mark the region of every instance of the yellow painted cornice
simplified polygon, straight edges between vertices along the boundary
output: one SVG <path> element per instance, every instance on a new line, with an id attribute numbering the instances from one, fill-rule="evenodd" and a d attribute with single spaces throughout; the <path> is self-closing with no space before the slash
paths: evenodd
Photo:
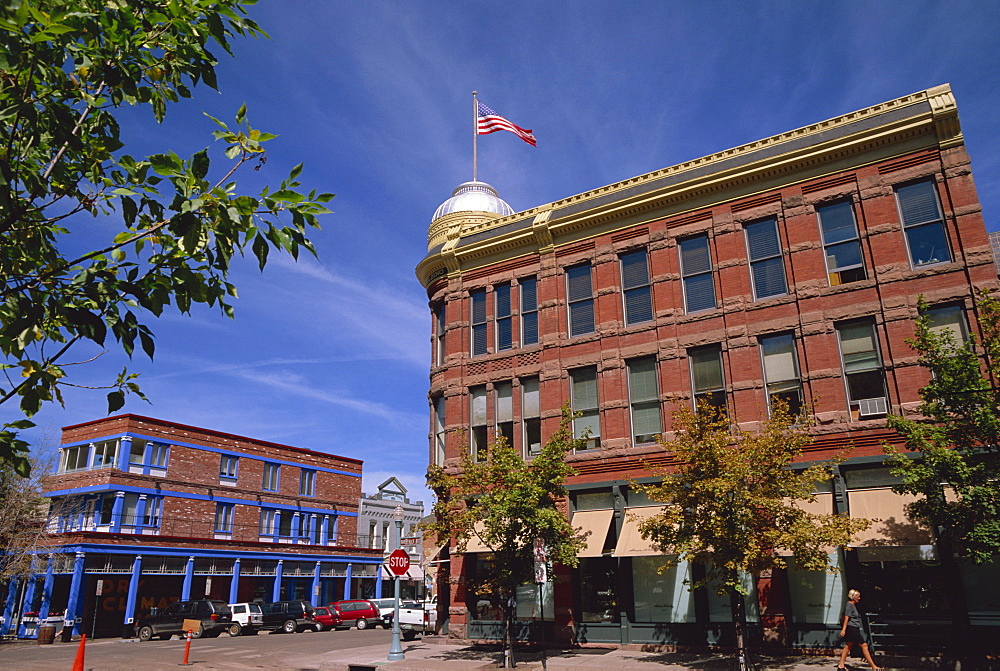
<path id="1" fill-rule="evenodd" d="M 629 179 L 505 217 L 487 220 L 470 216 L 459 224 L 462 213 L 455 213 L 456 221 L 443 228 L 435 221 L 430 228 L 440 236 L 446 227 L 449 240 L 439 252 L 431 252 L 417 267 L 417 276 L 425 287 L 444 274 L 454 277 L 468 270 L 529 253 L 544 253 L 564 244 L 660 218 L 702 209 L 736 198 L 740 198 L 932 146 L 947 148 L 963 144 L 956 103 L 950 86 L 946 84 L 814 124 Z M 506 225 L 529 220 L 529 224 L 491 236 L 483 234 Z M 885 123 L 862 123 L 856 132 L 847 126 L 885 116 Z M 913 107 L 912 113 L 901 113 L 906 107 Z M 481 233 L 477 241 L 468 238 Z"/>

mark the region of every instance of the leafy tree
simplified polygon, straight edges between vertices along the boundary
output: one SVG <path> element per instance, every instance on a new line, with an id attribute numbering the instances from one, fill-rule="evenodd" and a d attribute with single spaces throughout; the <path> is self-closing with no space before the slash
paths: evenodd
<path id="1" fill-rule="evenodd" d="M 473 535 L 492 552 L 491 570 L 466 588 L 479 595 L 489 595 L 503 612 L 504 630 L 504 669 L 513 666 L 515 597 L 518 586 L 534 581 L 534 547 L 537 538 L 544 547 L 549 561 L 568 566 L 577 566 L 576 552 L 586 543 L 576 535 L 558 503 L 566 494 L 562 483 L 574 471 L 565 461 L 565 455 L 584 441 L 573 438 L 570 410 L 564 408 L 560 425 L 537 455 L 528 462 L 502 438 L 489 446 L 487 461 L 474 461 L 468 453 L 463 454 L 459 472 L 451 472 L 439 466 L 430 466 L 427 477 L 428 485 L 437 495 L 427 530 L 443 538 L 454 538 L 459 552 L 464 552 Z"/>
<path id="2" fill-rule="evenodd" d="M 116 347 L 131 357 L 136 344 L 152 358 L 155 340 L 143 317 L 160 316 L 171 304 L 185 314 L 197 303 L 215 307 L 231 318 L 236 288 L 228 281 L 231 259 L 249 247 L 263 269 L 270 247 L 296 256 L 302 248 L 314 252 L 305 232 L 315 226 L 332 194 L 299 193 L 299 166 L 275 189 L 265 188 L 255 196 L 240 194 L 234 175 L 241 170 L 264 166 L 264 143 L 276 136 L 252 128 L 242 107 L 231 130 L 219 120 L 214 136 L 225 144 L 226 165 L 212 165 L 207 148 L 185 159 L 170 151 L 139 158 L 126 154 L 117 119 L 125 106 L 149 109 L 157 122 L 163 120 L 168 104 L 190 96 L 196 84 L 216 88 L 215 57 L 208 47 L 230 51 L 230 38 L 265 35 L 245 13 L 252 0 L 0 0 L 0 307 L 0 347 L 5 378 L 0 380 L 0 404 L 18 402 L 23 419 L 6 423 L 0 432 L 0 457 L 23 475 L 28 472 L 27 443 L 17 436 L 46 402 L 63 402 L 61 389 L 70 385 L 68 371 L 71 349 L 82 341 Z M 121 408 L 128 393 L 143 397 L 134 375 L 125 370 L 107 384 L 109 413 Z M 103 241 L 97 238 L 101 230 L 112 230 Z M 100 227 L 87 221 L 99 217 Z"/>
<path id="3" fill-rule="evenodd" d="M 739 669 L 748 667 L 745 638 L 745 590 L 740 580 L 740 573 L 757 575 L 766 570 L 785 568 L 787 554 L 794 554 L 796 566 L 808 570 L 835 570 L 828 562 L 828 548 L 848 544 L 852 534 L 867 527 L 871 522 L 839 515 L 810 513 L 798 504 L 815 501 L 815 483 L 831 478 L 828 466 L 814 465 L 799 471 L 791 466 L 811 439 L 807 426 L 779 407 L 757 432 L 744 432 L 707 404 L 694 412 L 683 407 L 674 414 L 675 437 L 668 441 L 661 438 L 661 446 L 675 458 L 675 468 L 656 472 L 663 478 L 659 484 L 639 485 L 653 500 L 664 504 L 664 511 L 640 523 L 640 533 L 666 555 L 665 566 L 675 566 L 683 560 L 706 566 L 705 578 L 692 584 L 691 589 L 715 584 L 721 595 L 729 595 L 735 627 Z"/>
<path id="4" fill-rule="evenodd" d="M 922 299 L 914 338 L 908 342 L 919 354 L 919 363 L 931 372 L 932 378 L 920 391 L 922 401 L 918 408 L 921 417 L 890 416 L 888 424 L 904 437 L 906 450 L 916 453 L 916 458 L 888 447 L 893 472 L 903 479 L 893 490 L 918 496 L 907 508 L 908 516 L 928 522 L 937 532 L 942 557 L 960 556 L 978 563 L 990 561 L 1000 552 L 1000 387 L 1000 301 L 987 292 L 980 292 L 977 302 L 981 338 L 972 337 L 966 342 L 959 341 L 950 328 L 935 328 L 933 316 Z"/>

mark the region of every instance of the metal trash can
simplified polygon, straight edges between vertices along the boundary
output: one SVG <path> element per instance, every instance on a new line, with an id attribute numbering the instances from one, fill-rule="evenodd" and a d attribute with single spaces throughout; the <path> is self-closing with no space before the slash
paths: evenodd
<path id="1" fill-rule="evenodd" d="M 38 627 L 37 641 L 38 645 L 46 645 L 54 643 L 56 629 L 55 625 L 49 624 L 44 624 Z"/>

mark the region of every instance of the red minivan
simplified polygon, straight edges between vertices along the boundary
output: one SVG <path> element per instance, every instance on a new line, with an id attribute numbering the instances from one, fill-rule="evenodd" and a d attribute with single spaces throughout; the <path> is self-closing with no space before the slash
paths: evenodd
<path id="1" fill-rule="evenodd" d="M 330 608 L 335 611 L 343 622 L 349 626 L 353 623 L 360 630 L 379 624 L 382 621 L 378 607 L 370 601 L 361 599 L 339 601 L 329 604 Z"/>

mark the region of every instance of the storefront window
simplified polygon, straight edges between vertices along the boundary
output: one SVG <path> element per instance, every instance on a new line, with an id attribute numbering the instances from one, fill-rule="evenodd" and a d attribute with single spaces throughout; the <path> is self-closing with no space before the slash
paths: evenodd
<path id="1" fill-rule="evenodd" d="M 974 564 L 970 562 L 962 563 L 960 570 L 965 588 L 967 604 L 971 621 L 975 624 L 997 626 L 1000 622 L 1000 581 L 996 580 L 1000 572 L 1000 561 L 995 560 L 982 564 Z"/>
<path id="2" fill-rule="evenodd" d="M 789 558 L 787 574 L 792 606 L 792 622 L 800 623 L 835 625 L 840 624 L 841 607 L 846 598 L 846 592 L 843 580 L 843 566 L 839 554 L 835 553 L 828 556 L 829 564 L 841 570 L 833 574 L 819 570 L 809 571 L 797 569 L 794 558 Z"/>
<path id="3" fill-rule="evenodd" d="M 652 622 L 692 622 L 696 621 L 694 598 L 686 583 L 691 580 L 691 571 L 689 562 L 683 562 L 661 574 L 657 571 L 664 564 L 664 556 L 639 556 L 632 559 L 632 564 L 635 622 L 639 623 Z"/>
<path id="4" fill-rule="evenodd" d="M 709 622 L 732 622 L 732 612 L 730 594 L 718 595 L 719 581 L 710 581 L 707 588 L 709 607 Z M 746 618 L 748 622 L 759 622 L 759 616 L 757 592 L 753 575 L 741 573 L 740 580 L 745 592 L 745 604 Z"/>
<path id="5" fill-rule="evenodd" d="M 881 617 L 916 616 L 925 619 L 949 620 L 950 616 L 948 592 L 946 588 L 943 569 L 939 561 L 913 560 L 909 561 L 861 561 L 860 566 L 863 588 L 864 606 L 869 613 L 877 614 Z"/>
<path id="6" fill-rule="evenodd" d="M 539 603 L 539 585 L 535 583 L 524 584 L 516 589 L 516 618 L 522 620 L 552 620 L 554 615 L 553 588 L 553 583 L 549 582 L 541 584 L 542 599 L 540 608 Z"/>
<path id="7" fill-rule="evenodd" d="M 579 572 L 581 615 L 582 622 L 598 623 L 618 621 L 618 606 L 616 592 L 618 559 L 610 557 L 585 557 L 580 559 Z"/>

